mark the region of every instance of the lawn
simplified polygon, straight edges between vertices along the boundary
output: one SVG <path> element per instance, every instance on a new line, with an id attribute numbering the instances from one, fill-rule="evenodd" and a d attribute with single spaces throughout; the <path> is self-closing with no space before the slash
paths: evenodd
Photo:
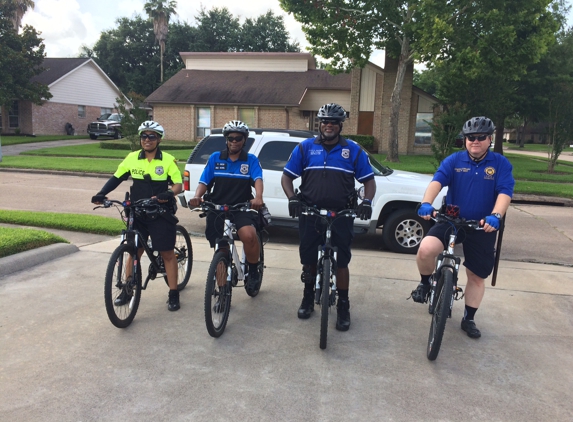
<path id="1" fill-rule="evenodd" d="M 56 243 L 70 243 L 62 238 L 51 233 L 39 230 L 23 228 L 18 228 L 0 227 L 0 258 Z"/>
<path id="2" fill-rule="evenodd" d="M 87 139 L 87 135 L 80 136 L 58 135 L 46 135 L 42 136 L 0 136 L 0 143 L 2 146 L 6 146 L 19 144 L 32 143 L 60 140 L 86 139 Z"/>

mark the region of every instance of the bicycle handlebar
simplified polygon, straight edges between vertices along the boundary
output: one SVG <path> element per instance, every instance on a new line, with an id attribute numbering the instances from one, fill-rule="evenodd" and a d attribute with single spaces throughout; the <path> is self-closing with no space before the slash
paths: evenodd
<path id="1" fill-rule="evenodd" d="M 334 219 L 340 217 L 351 217 L 356 218 L 356 210 L 352 209 L 346 209 L 339 211 L 333 211 L 325 209 L 321 209 L 316 207 L 305 204 L 302 204 L 302 214 L 308 215 L 312 215 L 320 217 L 324 219 Z"/>
<path id="2" fill-rule="evenodd" d="M 134 202 L 128 201 L 130 200 L 121 201 L 110 199 L 105 199 L 102 204 L 93 208 L 94 210 L 100 208 L 108 208 L 114 205 L 119 205 L 125 208 L 133 207 L 150 208 L 158 206 L 159 202 L 155 199 L 149 198 L 144 199 L 140 199 Z"/>
<path id="3" fill-rule="evenodd" d="M 218 211 L 227 212 L 234 211 L 255 212 L 259 212 L 256 210 L 251 208 L 250 205 L 251 205 L 250 201 L 239 203 L 232 205 L 222 205 L 216 204 L 212 202 L 207 201 L 203 201 L 197 208 L 192 209 L 192 211 Z"/>
<path id="4" fill-rule="evenodd" d="M 467 220 L 463 218 L 459 217 L 453 217 L 436 211 L 431 219 L 439 223 L 449 223 L 459 228 L 460 227 L 469 228 L 475 230 L 482 230 L 484 229 L 479 220 Z"/>

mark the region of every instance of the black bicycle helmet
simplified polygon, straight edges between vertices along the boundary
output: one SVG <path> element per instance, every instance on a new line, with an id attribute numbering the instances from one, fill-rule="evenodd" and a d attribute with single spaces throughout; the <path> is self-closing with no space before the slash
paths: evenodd
<path id="1" fill-rule="evenodd" d="M 493 134 L 495 128 L 493 122 L 488 118 L 484 116 L 480 116 L 478 117 L 474 117 L 464 123 L 462 132 L 464 136 L 475 134 L 486 134 L 490 135 Z"/>
<path id="2" fill-rule="evenodd" d="M 249 134 L 249 129 L 247 125 L 243 122 L 238 120 L 232 120 L 225 124 L 223 128 L 223 134 L 226 138 L 229 134 L 229 133 L 236 132 L 243 134 L 245 138 L 247 138 Z"/>
<path id="3" fill-rule="evenodd" d="M 335 119 L 340 122 L 344 122 L 346 118 L 346 112 L 343 107 L 337 104 L 333 103 L 329 103 L 322 106 L 319 110 L 317 114 L 317 119 Z"/>

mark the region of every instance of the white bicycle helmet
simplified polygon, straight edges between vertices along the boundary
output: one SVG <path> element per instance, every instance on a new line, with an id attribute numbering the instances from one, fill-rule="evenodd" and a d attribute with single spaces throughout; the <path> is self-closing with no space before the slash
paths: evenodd
<path id="1" fill-rule="evenodd" d="M 145 121 L 139 126 L 138 130 L 138 134 L 141 135 L 142 132 L 147 131 L 151 131 L 155 132 L 159 135 L 160 139 L 164 137 L 165 131 L 163 127 L 158 123 L 154 121 L 148 120 L 149 121 Z"/>
<path id="2" fill-rule="evenodd" d="M 247 138 L 249 134 L 249 129 L 247 125 L 243 122 L 238 120 L 232 120 L 225 124 L 223 128 L 223 134 L 226 138 L 229 134 L 229 133 L 236 132 L 243 134 L 245 138 Z"/>
<path id="3" fill-rule="evenodd" d="M 337 120 L 341 123 L 345 121 L 346 117 L 346 112 L 343 107 L 335 103 L 330 103 L 322 106 L 319 110 L 317 114 L 317 119 L 332 119 Z"/>

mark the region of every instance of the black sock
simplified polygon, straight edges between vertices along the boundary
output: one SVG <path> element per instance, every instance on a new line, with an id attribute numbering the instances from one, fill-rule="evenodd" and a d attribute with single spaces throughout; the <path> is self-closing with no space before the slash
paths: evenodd
<path id="1" fill-rule="evenodd" d="M 348 300 L 348 294 L 349 290 L 348 289 L 342 290 L 344 289 L 338 289 L 338 293 L 339 299 L 343 299 Z"/>
<path id="2" fill-rule="evenodd" d="M 258 263 L 253 264 L 249 263 L 248 264 L 248 272 L 252 274 L 257 272 L 258 268 Z"/>
<path id="3" fill-rule="evenodd" d="M 467 305 L 465 305 L 464 320 L 474 320 L 475 314 L 477 312 L 477 308 L 474 308 Z"/>
<path id="4" fill-rule="evenodd" d="M 421 283 L 425 285 L 429 285 L 430 281 L 431 274 L 429 275 L 422 275 L 421 273 Z"/>

